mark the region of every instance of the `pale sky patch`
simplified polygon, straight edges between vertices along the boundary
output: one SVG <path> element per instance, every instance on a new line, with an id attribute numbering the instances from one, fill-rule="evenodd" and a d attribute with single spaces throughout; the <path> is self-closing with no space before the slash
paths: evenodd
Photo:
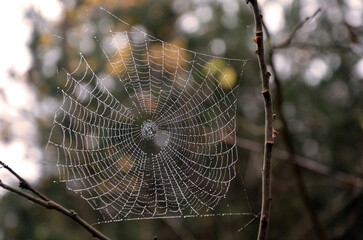
<path id="1" fill-rule="evenodd" d="M 264 7 L 264 17 L 265 23 L 271 33 L 275 33 L 284 28 L 285 23 L 283 15 L 284 13 L 282 5 L 277 2 L 273 1 L 269 2 L 267 2 Z"/>
<path id="2" fill-rule="evenodd" d="M 30 181 L 35 181 L 40 173 L 41 167 L 39 163 L 42 158 L 42 151 L 33 143 L 37 141 L 37 130 L 33 118 L 27 115 L 32 112 L 37 112 L 37 103 L 35 94 L 25 80 L 26 71 L 31 67 L 31 59 L 30 52 L 27 45 L 30 39 L 31 27 L 30 22 L 24 17 L 25 11 L 31 7 L 37 12 L 41 14 L 45 20 L 53 22 L 60 20 L 62 15 L 62 6 L 59 0 L 32 0 L 30 1 L 8 1 L 5 7 L 0 9 L 0 27 L 2 31 L 0 49 L 2 56 L 0 59 L 0 89 L 3 93 L 3 97 L 0 100 L 0 117 L 6 124 L 10 123 L 11 138 L 9 142 L 0 142 L 0 152 L 1 160 L 11 167 L 23 177 Z M 15 179 L 2 168 L 0 171 L 0 179 L 7 184 Z M 16 79 L 10 77 L 9 73 L 10 69 L 16 73 Z M 0 195 L 4 193 L 4 191 L 0 191 Z"/>

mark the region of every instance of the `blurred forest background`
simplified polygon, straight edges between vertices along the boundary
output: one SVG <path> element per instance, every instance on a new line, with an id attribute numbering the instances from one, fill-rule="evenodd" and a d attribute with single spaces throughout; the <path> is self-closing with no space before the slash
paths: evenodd
<path id="1" fill-rule="evenodd" d="M 269 239 L 363 239 L 363 25 L 363 3 L 359 0 L 265 0 L 259 1 L 269 34 L 265 34 L 266 40 L 266 55 L 272 76 L 271 84 L 275 98 L 274 109 L 277 115 L 274 125 L 278 134 L 273 152 L 273 198 Z M 102 6 L 130 24 L 143 28 L 150 34 L 165 41 L 178 44 L 193 51 L 233 58 L 252 59 L 247 62 L 240 85 L 237 114 L 237 144 L 239 148 L 239 167 L 253 211 L 259 213 L 261 190 L 261 179 L 260 172 L 263 149 L 264 113 L 257 59 L 255 58 L 254 27 L 252 11 L 244 0 L 129 0 L 125 1 L 109 0 L 104 1 L 94 0 L 81 1 L 61 0 L 62 14 L 60 20 L 48 21 L 35 9 L 27 9 L 23 16 L 32 24 L 31 39 L 28 43 L 32 56 L 31 67 L 25 74 L 9 71 L 9 76 L 27 87 L 35 95 L 32 109 L 14 109 L 21 120 L 12 119 L 7 111 L 14 97 L 6 94 L 7 85 L 1 84 L 0 140 L 3 147 L 21 139 L 27 139 L 29 146 L 23 167 L 33 163 L 39 167 L 38 173 L 30 180 L 43 193 L 70 209 L 74 209 L 89 222 L 95 222 L 95 214 L 84 200 L 67 190 L 65 184 L 57 184 L 56 156 L 51 152 L 45 151 L 54 114 L 61 101 L 61 94 L 57 89 L 66 77 L 62 68 L 71 71 L 77 67 L 80 51 L 84 54 L 90 64 L 100 71 L 105 62 L 100 62 L 101 51 L 95 51 L 94 37 L 86 28 L 92 25 L 94 34 L 102 38 L 104 23 L 119 24 L 108 15 L 92 14 Z M 258 220 L 254 221 L 241 231 L 236 231 L 246 224 L 246 218 L 213 217 L 212 218 L 132 221 L 96 225 L 99 230 L 112 239 L 152 239 L 156 236 L 160 239 L 255 239 L 257 234 Z M 59 213 L 46 210 L 0 188 L 0 239 L 90 239 L 90 235 L 83 229 Z M 16 186 L 16 182 L 6 177 L 6 169 L 0 168 L 1 180 Z M 15 156 L 2 155 L 0 159 L 11 167 Z M 304 23 L 297 33 L 293 32 L 305 18 L 313 15 L 320 8 L 318 14 Z M 231 191 L 242 192 L 241 188 L 231 188 Z"/>

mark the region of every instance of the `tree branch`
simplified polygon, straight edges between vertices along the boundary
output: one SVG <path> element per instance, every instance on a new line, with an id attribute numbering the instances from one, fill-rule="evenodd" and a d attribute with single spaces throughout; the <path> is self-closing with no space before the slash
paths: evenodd
<path id="1" fill-rule="evenodd" d="M 269 79 L 271 74 L 267 70 L 264 54 L 264 50 L 262 22 L 262 16 L 260 12 L 257 0 L 246 0 L 246 4 L 251 3 L 253 10 L 255 22 L 256 38 L 254 39 L 257 45 L 257 49 L 256 52 L 259 64 L 262 84 L 262 93 L 264 101 L 265 115 L 265 142 L 263 162 L 262 175 L 262 198 L 261 213 L 260 222 L 257 239 L 262 240 L 267 239 L 270 218 L 271 200 L 272 202 L 271 193 L 271 169 L 272 149 L 274 141 L 273 136 L 273 114 L 272 101 L 269 86 Z"/>
<path id="2" fill-rule="evenodd" d="M 277 159 L 282 160 L 288 163 L 296 165 L 305 169 L 327 177 L 330 179 L 334 180 L 339 183 L 348 187 L 362 188 L 363 184 L 363 179 L 352 175 L 350 175 L 344 172 L 334 170 L 318 162 L 308 158 L 296 154 L 293 158 L 290 158 L 290 153 L 284 149 L 274 148 L 274 158 Z M 243 138 L 237 137 L 236 141 L 236 145 L 241 148 L 258 153 L 261 153 L 262 145 L 259 143 Z M 232 140 L 227 143 L 233 144 Z"/>
<path id="3" fill-rule="evenodd" d="M 317 9 L 313 15 L 302 20 L 297 26 L 291 33 L 287 39 L 280 44 L 275 46 L 270 46 L 269 60 L 274 77 L 276 89 L 276 100 L 275 98 L 277 112 L 282 123 L 282 137 L 285 144 L 288 150 L 288 159 L 292 162 L 296 162 L 295 157 L 297 152 L 293 144 L 293 138 L 288 129 L 288 123 L 282 110 L 283 96 L 282 87 L 275 66 L 273 59 L 274 49 L 286 47 L 290 44 L 295 35 L 299 29 L 301 29 L 307 21 L 315 17 L 321 10 Z M 294 175 L 296 184 L 299 192 L 304 206 L 307 212 L 314 230 L 317 236 L 322 240 L 327 240 L 328 236 L 317 214 L 312 205 L 302 173 L 300 166 L 294 164 L 292 168 Z M 271 39 L 267 28 L 264 24 L 268 39 Z"/>
<path id="4" fill-rule="evenodd" d="M 289 45 L 295 36 L 298 31 L 305 25 L 305 23 L 317 16 L 321 11 L 321 10 L 319 7 L 314 13 L 313 15 L 307 17 L 303 20 L 298 23 L 298 24 L 293 30 L 290 34 L 284 41 L 277 45 L 273 46 L 273 48 L 283 48 Z M 267 29 L 265 25 L 264 24 L 265 29 Z"/>
<path id="5" fill-rule="evenodd" d="M 14 188 L 10 186 L 5 184 L 0 180 L 0 187 L 38 204 L 48 209 L 52 209 L 57 211 L 77 222 L 79 224 L 90 233 L 92 234 L 92 236 L 102 240 L 111 240 L 104 235 L 87 222 L 77 214 L 74 210 L 70 210 L 55 202 L 51 200 L 41 193 L 35 189 L 25 180 L 20 176 L 17 173 L 4 163 L 0 160 L 0 165 L 6 169 L 19 180 L 19 187 L 30 191 L 39 197 L 36 197 L 23 191 Z"/>
<path id="6" fill-rule="evenodd" d="M 19 180 L 19 186 L 20 188 L 28 190 L 32 192 L 37 196 L 43 200 L 48 201 L 50 200 L 44 195 L 35 189 L 24 179 L 14 171 L 11 168 L 1 161 L 0 160 L 0 165 L 4 167 L 6 169 Z"/>

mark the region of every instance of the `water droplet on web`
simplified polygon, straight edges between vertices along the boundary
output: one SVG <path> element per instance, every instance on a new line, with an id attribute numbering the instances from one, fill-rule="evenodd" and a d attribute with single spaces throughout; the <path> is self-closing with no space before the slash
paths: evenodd
<path id="1" fill-rule="evenodd" d="M 226 145 L 221 134 L 235 135 L 236 95 L 233 91 L 227 93 L 220 91 L 218 79 L 212 77 L 202 70 L 207 66 L 223 75 L 217 64 L 225 65 L 229 60 L 216 58 L 180 48 L 157 39 L 136 28 L 131 27 L 100 6 L 114 21 L 130 30 L 112 34 L 106 33 L 115 43 L 117 39 L 124 41 L 122 48 L 106 49 L 110 44 L 99 44 L 109 64 L 116 68 L 108 78 L 116 80 L 112 89 L 105 84 L 100 91 L 91 88 L 100 85 L 100 77 L 80 51 L 80 64 L 73 73 L 67 73 L 67 89 L 64 89 L 62 109 L 55 114 L 55 120 L 49 143 L 58 149 L 58 168 L 61 181 L 67 182 L 67 188 L 79 194 L 85 189 L 83 197 L 87 197 L 90 204 L 100 209 L 112 209 L 119 214 L 115 217 L 114 212 L 102 211 L 104 218 L 97 221 L 112 222 L 132 218 L 136 220 L 169 216 L 185 218 L 199 216 L 211 211 L 219 203 L 222 194 L 226 193 L 234 176 L 225 174 L 234 172 L 237 159 L 235 152 L 236 144 Z M 153 54 L 160 57 L 158 64 L 150 64 L 146 59 Z M 77 91 L 90 97 L 83 99 L 66 95 Z M 110 196 L 122 191 L 122 197 L 118 197 L 109 202 Z M 102 38 L 95 36 L 89 31 L 88 36 L 93 36 L 99 43 Z M 161 48 L 149 48 L 153 44 Z M 182 71 L 173 74 L 176 68 Z M 158 210 L 152 210 L 150 206 L 155 206 Z M 190 199 L 199 199 L 199 201 L 187 201 Z M 154 161 L 148 161 L 151 155 Z M 159 215 L 159 210 L 166 213 Z"/>
<path id="2" fill-rule="evenodd" d="M 154 122 L 151 120 L 147 120 L 142 123 L 141 130 L 142 137 L 147 140 L 150 140 L 154 138 L 157 133 L 158 129 L 158 127 L 155 122 Z"/>

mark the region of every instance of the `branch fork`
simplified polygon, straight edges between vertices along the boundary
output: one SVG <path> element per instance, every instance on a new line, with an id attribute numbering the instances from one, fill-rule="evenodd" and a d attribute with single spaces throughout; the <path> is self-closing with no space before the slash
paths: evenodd
<path id="1" fill-rule="evenodd" d="M 18 195 L 40 205 L 48 209 L 52 209 L 57 211 L 70 218 L 79 224 L 93 236 L 101 240 L 111 240 L 92 226 L 79 216 L 77 212 L 71 209 L 67 209 L 61 205 L 53 201 L 38 191 L 34 188 L 24 179 L 19 175 L 11 168 L 0 160 L 0 165 L 7 170 L 19 180 L 19 188 L 30 191 L 33 195 L 17 189 L 5 184 L 0 180 L 0 187 Z"/>

